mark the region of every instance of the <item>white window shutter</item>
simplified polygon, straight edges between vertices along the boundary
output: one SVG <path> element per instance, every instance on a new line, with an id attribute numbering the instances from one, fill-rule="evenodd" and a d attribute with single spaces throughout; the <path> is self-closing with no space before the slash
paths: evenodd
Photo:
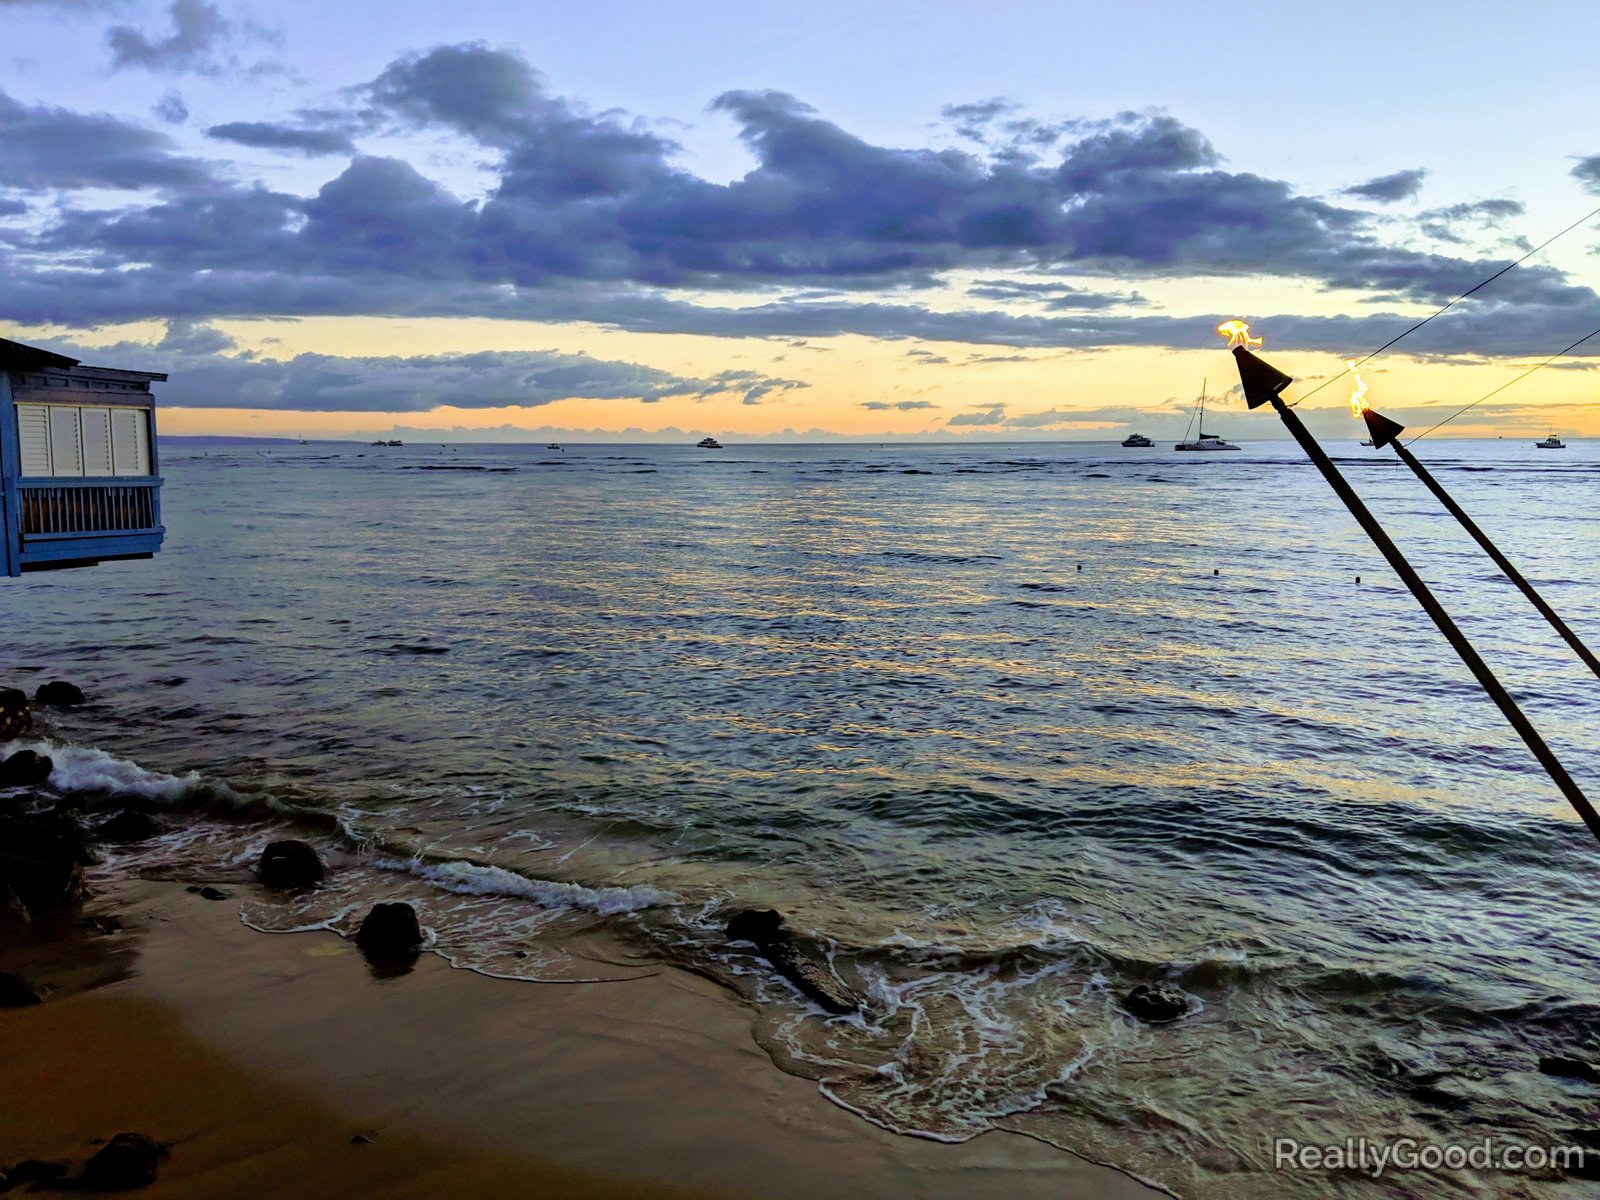
<path id="1" fill-rule="evenodd" d="M 113 474 L 111 415 L 105 407 L 87 407 L 80 408 L 82 433 L 83 473 L 87 476 L 109 476 Z"/>
<path id="2" fill-rule="evenodd" d="M 141 476 L 150 474 L 147 410 L 136 408 L 119 408 L 111 408 L 113 459 L 113 474 L 120 476 Z"/>
<path id="3" fill-rule="evenodd" d="M 76 407 L 49 406 L 50 446 L 54 477 L 84 475 L 80 435 L 79 411 Z"/>
<path id="4" fill-rule="evenodd" d="M 15 407 L 18 427 L 20 454 L 20 469 L 23 476 L 50 476 L 52 472 L 49 430 L 49 410 L 45 405 L 20 404 Z"/>

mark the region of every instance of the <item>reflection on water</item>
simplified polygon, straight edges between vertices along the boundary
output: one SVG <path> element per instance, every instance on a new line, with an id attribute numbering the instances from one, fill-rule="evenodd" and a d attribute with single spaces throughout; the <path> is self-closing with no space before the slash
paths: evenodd
<path id="1" fill-rule="evenodd" d="M 78 679 L 107 703 L 60 717 L 51 736 L 338 818 L 317 836 L 349 857 L 344 881 L 305 908 L 253 912 L 262 927 L 351 923 L 376 894 L 415 897 L 445 954 L 501 974 L 619 979 L 662 956 L 695 963 L 761 1002 L 758 1035 L 783 1067 L 815 1077 L 836 1100 L 893 1129 L 960 1139 L 999 1122 L 1127 1166 L 1192 1196 L 1565 1194 L 1560 1183 L 1513 1177 L 1311 1178 L 1269 1172 L 1271 1137 L 1333 1142 L 1361 1132 L 1465 1140 L 1485 1133 L 1557 1141 L 1590 1124 L 1592 1092 L 1536 1073 L 1540 1052 L 1593 1054 L 1592 845 L 1530 757 L 1292 445 L 1263 443 L 1225 461 L 1101 446 L 648 448 L 575 446 L 553 461 L 531 448 L 168 451 L 168 548 L 157 560 L 24 580 L 0 592 L 15 661 Z M 1393 458 L 1350 445 L 1343 465 L 1580 780 L 1600 781 L 1600 688 Z M 1596 557 L 1600 459 L 1584 444 L 1554 464 L 1528 444 L 1435 442 L 1423 457 L 1579 631 L 1600 642 Z M 823 939 L 840 972 L 875 998 L 868 1017 L 825 1021 L 719 933 L 731 907 L 774 906 Z M 282 817 L 193 825 L 143 855 L 236 863 Z M 1198 1013 L 1168 1028 L 1131 1024 L 1116 998 L 1140 979 L 1173 979 L 1195 997 Z M 608 962 L 578 936 L 598 926 L 625 939 Z"/>

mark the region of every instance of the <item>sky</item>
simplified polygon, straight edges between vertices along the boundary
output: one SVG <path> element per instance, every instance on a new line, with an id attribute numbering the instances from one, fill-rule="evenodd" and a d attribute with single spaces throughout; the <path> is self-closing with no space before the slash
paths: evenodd
<path id="1" fill-rule="evenodd" d="M 568 3 L 167 0 L 0 0 L 0 334 L 103 364 L 160 371 L 161 432 L 430 440 L 941 439 L 1178 437 L 1200 392 L 1210 394 L 1209 430 L 1243 441 L 1282 435 L 1268 415 L 1244 412 L 1216 322 L 1242 316 L 1301 395 L 1600 205 L 1600 98 L 1592 63 L 1600 5 L 1413 2 L 1261 5 L 1025 3 Z M 1372 406 L 1415 428 L 1432 424 L 1600 327 L 1600 216 L 1593 217 L 1363 368 Z M 1600 435 L 1600 336 L 1449 425 L 1457 436 Z M 1358 436 L 1341 379 L 1309 398 L 1301 412 L 1324 436 Z"/>

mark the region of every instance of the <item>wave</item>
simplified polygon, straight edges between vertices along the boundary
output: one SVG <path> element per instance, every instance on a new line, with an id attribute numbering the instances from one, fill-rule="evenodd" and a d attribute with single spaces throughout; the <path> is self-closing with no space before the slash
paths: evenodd
<path id="1" fill-rule="evenodd" d="M 50 757 L 54 765 L 48 782 L 52 788 L 63 793 L 103 793 L 121 796 L 136 796 L 171 804 L 190 799 L 211 799 L 232 794 L 223 786 L 207 782 L 195 770 L 179 776 L 149 770 L 133 762 L 93 748 L 37 740 L 12 742 L 0 745 L 0 759 L 23 749 Z"/>
<path id="2" fill-rule="evenodd" d="M 379 869 L 409 874 L 456 894 L 526 899 L 547 908 L 577 909 L 603 916 L 630 914 L 651 908 L 672 907 L 682 902 L 671 893 L 646 886 L 593 888 L 577 884 L 531 878 L 500 867 L 459 860 L 431 863 L 418 859 L 384 858 L 374 862 Z"/>

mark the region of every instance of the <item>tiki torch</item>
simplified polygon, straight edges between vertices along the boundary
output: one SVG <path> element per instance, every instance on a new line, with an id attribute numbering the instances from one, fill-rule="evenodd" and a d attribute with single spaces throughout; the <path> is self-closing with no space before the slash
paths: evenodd
<path id="1" fill-rule="evenodd" d="M 1247 405 L 1251 410 L 1270 403 L 1286 427 L 1383 556 L 1546 771 L 1595 836 L 1600 841 L 1600 816 L 1516 703 L 1293 410 L 1282 401 L 1280 394 L 1293 380 L 1251 352 L 1262 340 L 1250 336 L 1248 324 L 1231 320 L 1217 327 L 1220 334 L 1228 339 L 1236 360 Z"/>
<path id="2" fill-rule="evenodd" d="M 1366 399 L 1366 387 L 1356 375 L 1357 385 L 1350 399 L 1351 409 L 1365 421 L 1373 447 L 1391 446 L 1397 455 L 1479 545 L 1503 573 L 1523 594 L 1591 670 L 1600 677 L 1600 661 L 1555 611 L 1531 583 L 1526 579 L 1399 438 L 1405 427 L 1373 411 Z"/>

